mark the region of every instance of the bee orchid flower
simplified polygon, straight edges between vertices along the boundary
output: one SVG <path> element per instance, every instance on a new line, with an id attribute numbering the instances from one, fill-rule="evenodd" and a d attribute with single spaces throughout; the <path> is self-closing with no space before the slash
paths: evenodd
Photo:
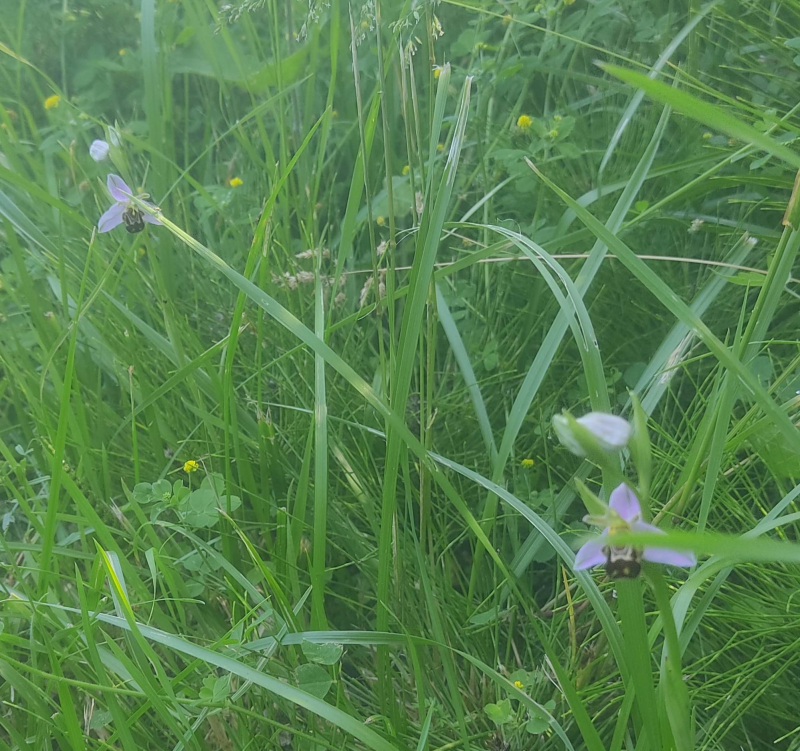
<path id="1" fill-rule="evenodd" d="M 648 546 L 641 549 L 628 545 L 620 546 L 614 545 L 611 536 L 613 532 L 647 532 L 657 534 L 666 534 L 663 530 L 642 520 L 641 506 L 636 495 L 624 482 L 612 492 L 609 499 L 609 510 L 605 517 L 586 517 L 586 522 L 605 527 L 599 536 L 585 543 L 577 552 L 574 565 L 576 571 L 604 565 L 609 578 L 636 578 L 640 572 L 642 561 L 685 567 L 695 566 L 696 560 L 694 553 L 666 548 Z"/>
<path id="2" fill-rule="evenodd" d="M 143 211 L 133 200 L 133 191 L 118 175 L 109 174 L 107 180 L 107 189 L 114 203 L 100 218 L 98 222 L 98 229 L 100 233 L 108 232 L 123 223 L 129 233 L 142 232 L 145 223 L 159 225 L 163 223 L 156 217 Z M 143 201 L 150 209 L 159 210 L 153 204 Z M 148 196 L 146 194 L 141 194 L 136 197 L 140 200 Z"/>

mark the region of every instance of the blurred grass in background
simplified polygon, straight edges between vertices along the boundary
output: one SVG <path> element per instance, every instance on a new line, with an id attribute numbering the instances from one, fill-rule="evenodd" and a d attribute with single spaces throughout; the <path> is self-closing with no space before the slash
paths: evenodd
<path id="1" fill-rule="evenodd" d="M 88 0 L 80 4 L 16 0 L 0 16 L 0 504 L 4 599 L 0 612 L 0 746 L 11 749 L 405 749 L 643 748 L 648 742 L 615 655 L 614 585 L 601 577 L 577 579 L 563 555 L 586 531 L 572 476 L 600 486 L 600 474 L 555 443 L 549 421 L 556 411 L 623 410 L 635 388 L 650 416 L 655 456 L 653 510 L 664 523 L 741 535 L 777 506 L 792 511 L 800 455 L 690 326 L 661 303 L 530 168 L 526 158 L 640 256 L 734 353 L 791 418 L 800 392 L 797 286 L 791 275 L 795 237 L 775 256 L 797 165 L 780 155 L 798 136 L 799 4 L 599 1 L 417 2 L 258 0 L 219 6 L 194 0 Z M 688 595 L 683 667 L 697 725 L 696 749 L 797 749 L 799 572 L 786 563 L 718 567 L 669 579 L 677 604 Z M 774 155 L 659 104 L 596 66 L 597 60 L 649 73 L 770 137 Z M 104 185 L 110 171 L 149 194 L 171 224 L 137 234 L 92 232 L 111 202 Z M 539 529 L 490 490 L 490 479 L 538 516 Z M 88 147 L 95 138 L 111 142 L 111 160 L 93 162 Z M 788 517 L 771 535 L 795 539 L 797 521 Z M 776 298 L 757 304 L 767 278 Z"/>

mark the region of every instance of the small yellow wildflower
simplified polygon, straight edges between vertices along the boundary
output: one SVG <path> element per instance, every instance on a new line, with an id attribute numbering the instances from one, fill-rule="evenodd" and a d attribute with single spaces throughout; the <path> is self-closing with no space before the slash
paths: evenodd
<path id="1" fill-rule="evenodd" d="M 379 226 L 384 226 L 385 224 L 385 218 L 382 216 L 378 216 L 376 219 L 376 224 Z"/>
<path id="2" fill-rule="evenodd" d="M 444 148 L 444 144 L 440 142 L 440 143 L 437 144 L 437 151 L 439 152 L 443 152 Z"/>
<path id="3" fill-rule="evenodd" d="M 441 74 L 441 68 L 437 66 L 436 68 L 435 66 L 433 73 L 434 79 L 439 79 L 439 78 Z"/>
<path id="4" fill-rule="evenodd" d="M 331 116 L 335 119 L 336 117 L 337 119 L 339 115 L 338 110 L 334 109 L 331 112 Z"/>
<path id="5" fill-rule="evenodd" d="M 708 140 L 706 139 L 710 139 L 712 137 L 712 133 L 710 132 L 705 132 L 702 134 L 702 138 Z"/>
<path id="6" fill-rule="evenodd" d="M 229 180 L 229 185 L 231 188 L 235 188 L 240 186 L 243 184 L 243 180 L 237 176 L 234 177 Z"/>
<path id="7" fill-rule="evenodd" d="M 529 130 L 531 128 L 533 120 L 529 115 L 523 114 L 519 116 L 517 122 L 517 126 L 520 130 L 525 131 Z"/>
<path id="8" fill-rule="evenodd" d="M 513 17 L 509 14 L 505 14 L 502 18 L 502 22 L 504 26 L 507 26 L 513 19 Z"/>
<path id="9" fill-rule="evenodd" d="M 527 469 L 528 468 L 532 468 L 534 465 L 534 460 L 530 458 L 524 458 L 526 459 L 522 459 L 521 464 L 522 467 Z"/>
<path id="10" fill-rule="evenodd" d="M 515 680 L 514 682 L 514 686 L 519 689 L 523 689 L 524 688 L 524 684 L 519 680 Z"/>
<path id="11" fill-rule="evenodd" d="M 198 471 L 199 465 L 197 461 L 193 460 L 187 460 L 183 466 L 183 471 L 189 474 Z"/>
<path id="12" fill-rule="evenodd" d="M 561 122 L 563 118 L 562 117 L 561 115 L 554 115 L 553 119 L 555 123 Z"/>
<path id="13" fill-rule="evenodd" d="M 410 167 L 409 165 L 405 165 L 402 170 L 402 175 L 406 176 L 407 175 L 408 175 L 410 171 Z"/>
<path id="14" fill-rule="evenodd" d="M 128 51 L 124 48 L 120 48 L 118 52 L 119 57 L 120 56 L 124 56 L 127 52 Z"/>
<path id="15" fill-rule="evenodd" d="M 55 108 L 59 106 L 61 99 L 60 95 L 55 94 L 48 97 L 44 100 L 44 107 L 47 111 Z"/>
<path id="16" fill-rule="evenodd" d="M 548 136 L 552 139 L 554 139 L 559 136 L 559 132 L 556 128 L 552 129 L 548 132 Z"/>

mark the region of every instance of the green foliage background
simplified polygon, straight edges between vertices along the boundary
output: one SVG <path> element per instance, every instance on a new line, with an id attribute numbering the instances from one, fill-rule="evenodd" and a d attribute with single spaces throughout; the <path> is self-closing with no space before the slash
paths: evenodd
<path id="1" fill-rule="evenodd" d="M 795 232 L 783 220 L 798 165 L 800 43 L 798 2 L 583 0 L 344 2 L 254 0 L 226 6 L 199 0 L 5 0 L 0 17 L 0 556 L 0 747 L 11 749 L 455 749 L 796 749 L 800 622 L 798 548 L 773 542 L 796 539 L 800 465 L 795 425 L 800 382 Z M 695 572 L 665 571 L 666 584 L 620 591 L 601 574 L 575 574 L 570 553 L 587 531 L 574 479 L 607 493 L 609 478 L 556 443 L 549 422 L 560 410 L 629 412 L 631 389 L 643 401 L 653 442 L 652 515 L 663 528 L 697 532 L 689 541 L 705 560 Z M 139 234 L 95 232 L 96 221 L 111 203 L 104 182 L 111 171 L 149 194 L 166 221 Z M 680 642 L 677 662 L 663 614 L 670 597 Z M 94 163 L 87 150 L 95 138 L 111 142 L 111 160 Z"/>

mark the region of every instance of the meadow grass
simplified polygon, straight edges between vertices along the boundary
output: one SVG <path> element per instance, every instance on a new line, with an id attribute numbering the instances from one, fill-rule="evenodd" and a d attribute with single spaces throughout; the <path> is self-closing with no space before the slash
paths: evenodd
<path id="1" fill-rule="evenodd" d="M 797 2 L 646 3 L 623 0 L 314 1 L 89 0 L 79 6 L 19 0 L 0 13 L 0 532 L 3 571 L 0 613 L 0 749 L 240 750 L 271 749 L 669 751 L 800 748 L 800 601 L 798 396 L 800 389 L 797 287 L 800 64 Z M 684 569 L 646 564 L 640 578 L 618 580 L 576 567 L 575 552 L 591 533 L 583 515 L 600 511 L 624 476 L 665 536 L 622 528 L 618 544 L 695 551 L 698 565 Z M 635 426 L 625 450 L 577 456 L 558 440 L 551 421 L 563 412 L 622 414 Z M 98 232 L 98 221 L 114 202 L 105 187 L 109 173 L 126 180 L 128 218 L 157 218 L 141 232 Z M 108 144 L 107 159 L 89 155 L 95 139 Z"/>

